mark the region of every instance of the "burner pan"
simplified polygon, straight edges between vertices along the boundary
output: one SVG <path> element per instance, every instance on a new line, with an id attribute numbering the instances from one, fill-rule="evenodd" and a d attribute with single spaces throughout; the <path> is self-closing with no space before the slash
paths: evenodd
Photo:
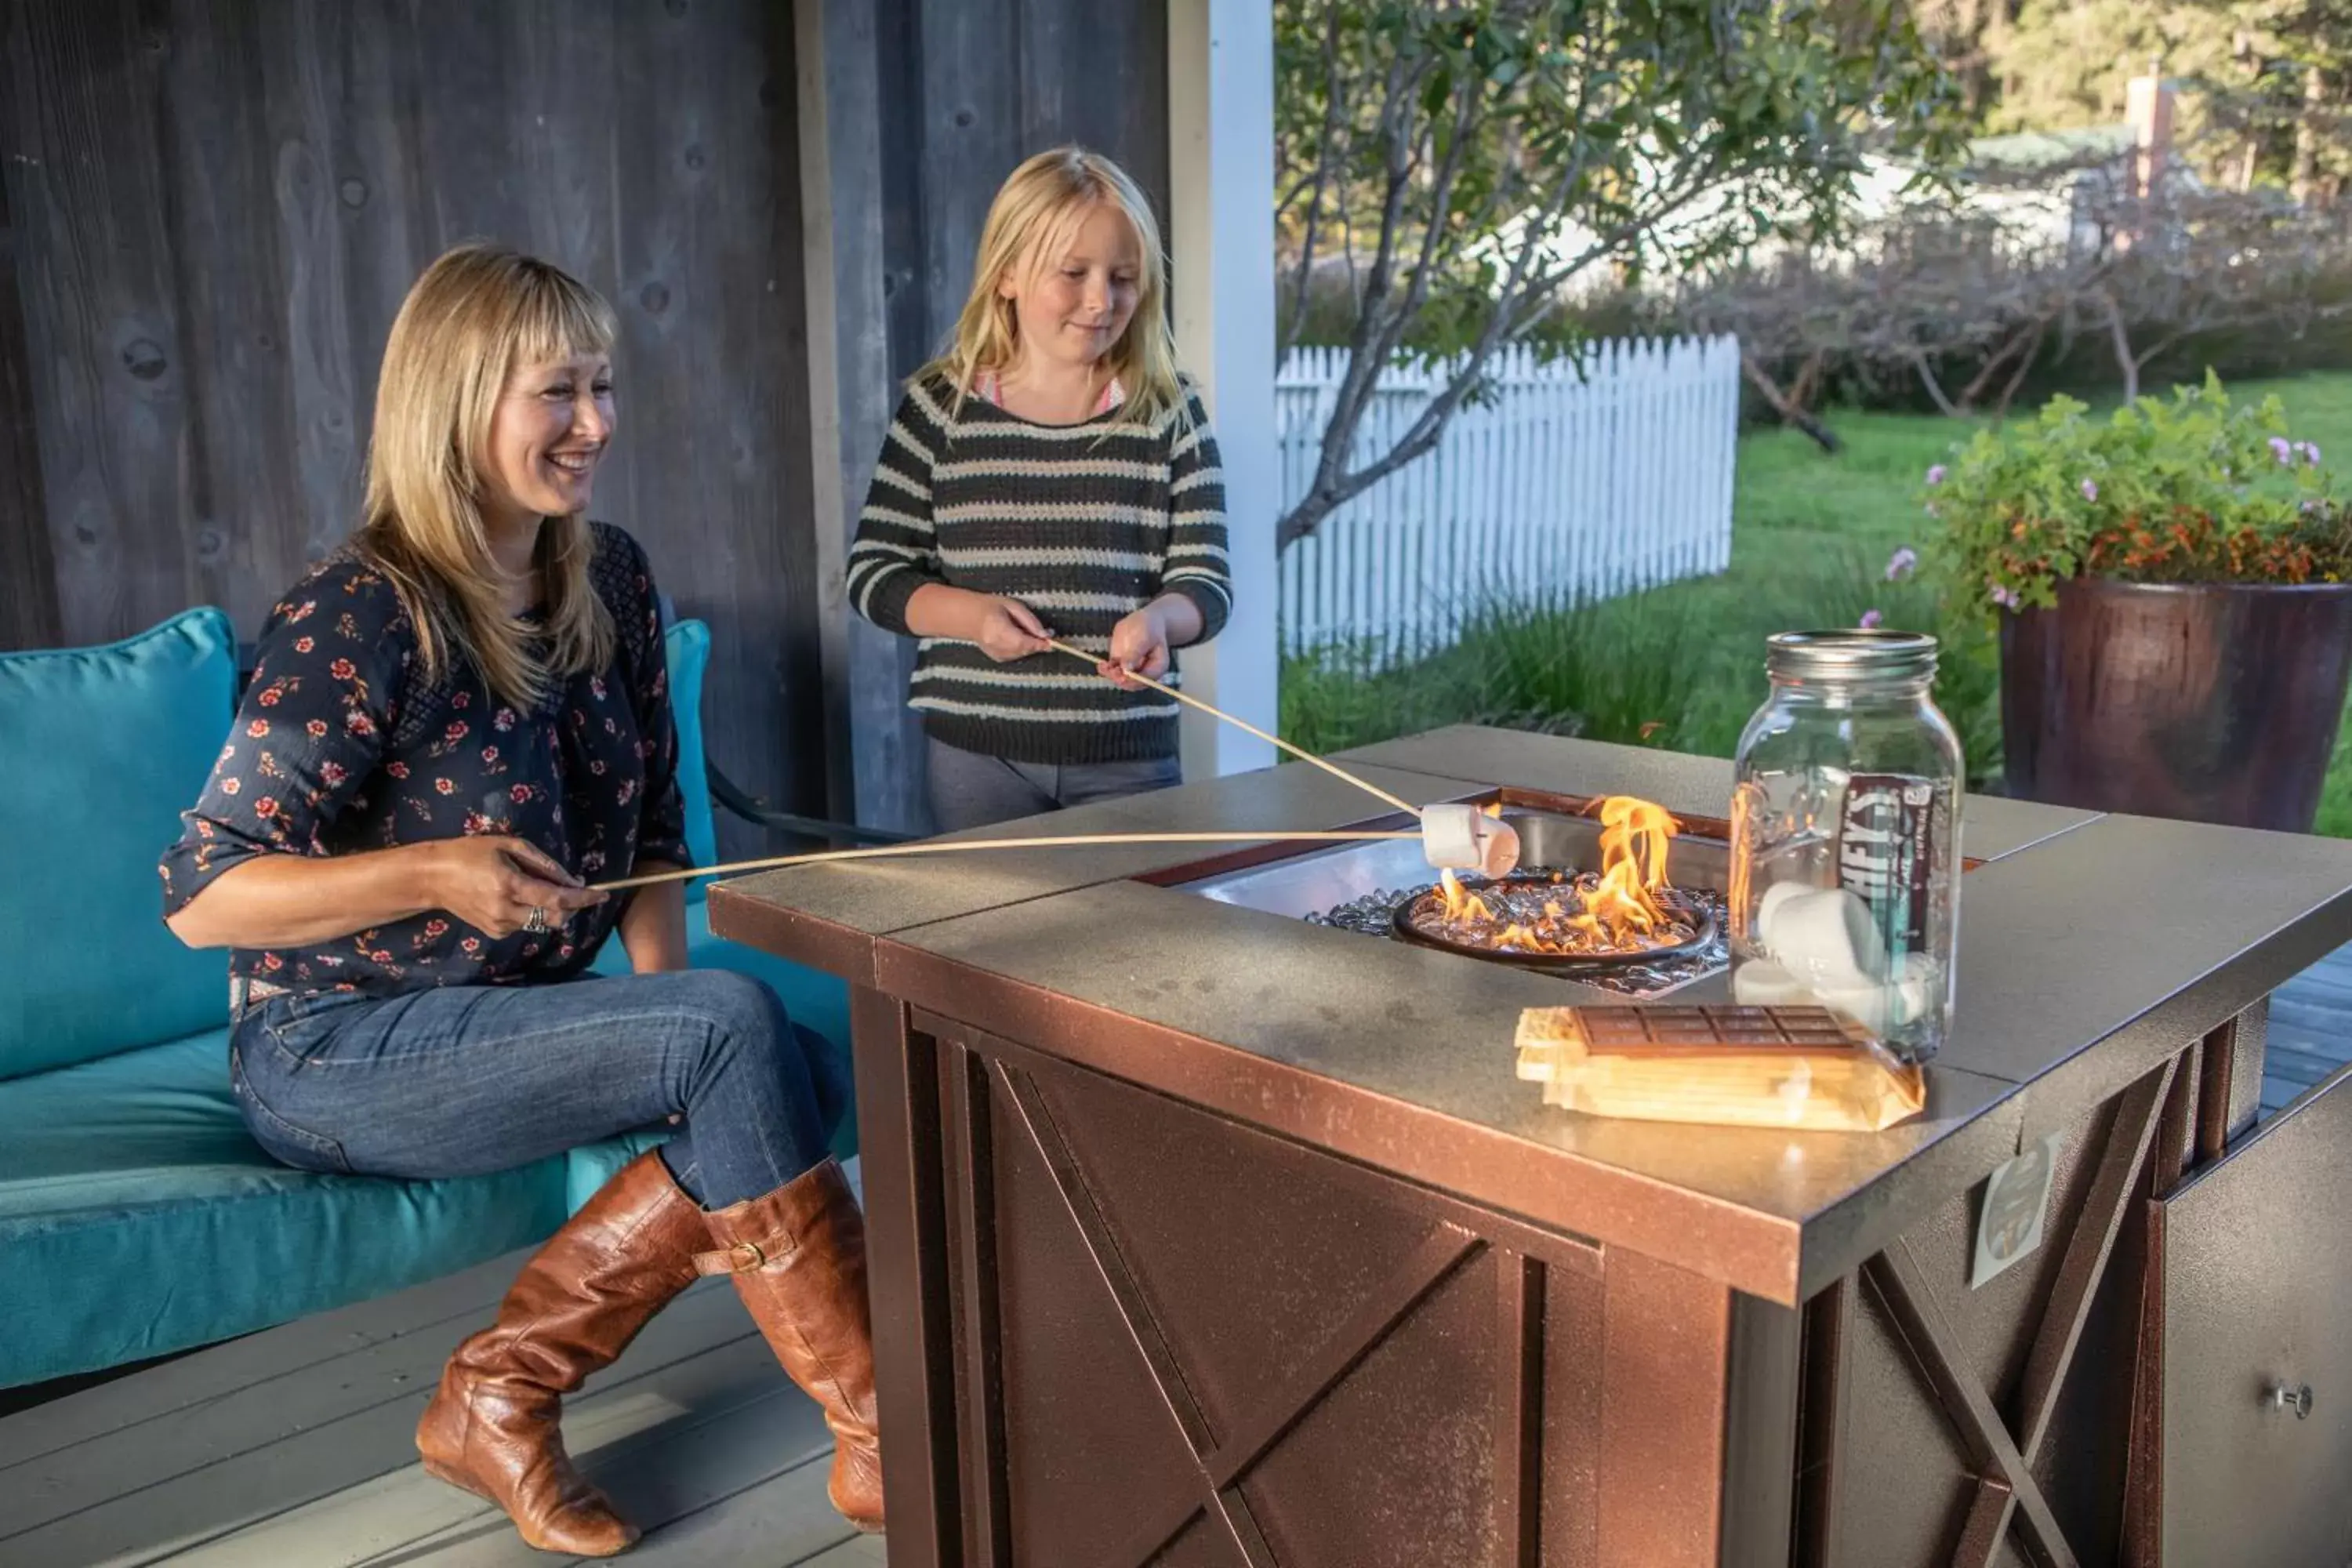
<path id="1" fill-rule="evenodd" d="M 1663 963 L 1704 952 L 1718 935 L 1715 918 L 1703 901 L 1683 898 L 1678 889 L 1664 889 L 1658 900 L 1688 921 L 1696 930 L 1690 939 L 1675 943 L 1606 953 L 1571 954 L 1513 952 L 1483 944 L 1459 942 L 1415 923 L 1413 913 L 1443 897 L 1440 889 L 1432 889 L 1398 903 L 1391 915 L 1392 931 L 1400 940 L 1481 960 L 1546 972 L 1573 974 Z M 1560 887 L 1549 874 L 1515 876 L 1465 888 L 1473 894 L 1491 889 L 1550 889 Z"/>

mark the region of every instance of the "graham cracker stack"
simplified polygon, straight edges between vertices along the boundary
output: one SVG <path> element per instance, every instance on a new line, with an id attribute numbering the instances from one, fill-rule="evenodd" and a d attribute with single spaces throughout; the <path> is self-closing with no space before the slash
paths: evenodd
<path id="1" fill-rule="evenodd" d="M 1545 1102 L 1591 1114 L 1626 1119 L 1834 1131 L 1880 1131 L 1919 1113 L 1925 1105 L 1923 1069 L 1899 1061 L 1861 1025 L 1819 1006 L 1631 1005 L 1525 1008 L 1517 1027 L 1517 1077 L 1543 1083 Z"/>

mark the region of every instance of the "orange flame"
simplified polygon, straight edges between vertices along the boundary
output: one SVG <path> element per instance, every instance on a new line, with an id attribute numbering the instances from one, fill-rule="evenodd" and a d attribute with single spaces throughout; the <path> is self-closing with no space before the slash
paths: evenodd
<path id="1" fill-rule="evenodd" d="M 1646 934 L 1669 918 L 1652 894 L 1664 885 L 1669 840 L 1677 826 L 1671 816 L 1658 805 L 1631 797 L 1609 797 L 1601 803 L 1599 815 L 1605 827 L 1600 841 L 1602 859 L 1601 885 L 1586 899 L 1586 905 L 1604 927 L 1616 923 Z"/>
<path id="2" fill-rule="evenodd" d="M 1442 870 L 1440 886 L 1446 917 L 1451 920 L 1470 920 L 1490 923 L 1495 917 L 1483 900 L 1464 889 L 1451 868 Z"/>
<path id="3" fill-rule="evenodd" d="M 1539 915 L 1505 897 L 1505 914 L 1463 887 L 1451 870 L 1442 873 L 1438 903 L 1448 924 L 1473 927 L 1477 940 L 1497 948 L 1565 954 L 1628 951 L 1683 940 L 1682 921 L 1654 896 L 1666 886 L 1668 843 L 1679 826 L 1659 805 L 1631 797 L 1608 797 L 1595 810 L 1604 827 L 1600 839 L 1601 866 L 1596 879 L 1579 879 L 1573 904 L 1556 897 L 1543 900 Z M 1564 881 L 1556 872 L 1552 883 Z"/>

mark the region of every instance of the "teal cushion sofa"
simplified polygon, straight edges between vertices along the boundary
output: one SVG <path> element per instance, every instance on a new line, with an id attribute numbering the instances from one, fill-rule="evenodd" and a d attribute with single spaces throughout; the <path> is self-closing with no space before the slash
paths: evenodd
<path id="1" fill-rule="evenodd" d="M 230 725 L 239 672 L 227 617 L 207 607 L 110 647 L 0 655 L 0 841 L 16 847 L 0 886 L 0 1387 L 43 1382 L 207 1343 L 435 1278 L 545 1237 L 626 1159 L 661 1139 L 656 1128 L 486 1177 L 427 1182 L 314 1174 L 277 1165 L 247 1135 L 229 1090 L 225 955 L 185 950 L 163 925 L 155 862 L 201 785 Z M 713 937 L 698 884 L 689 893 L 690 963 L 751 972 L 777 988 L 790 1012 L 847 1058 L 847 994 L 838 980 Z M 702 752 L 699 698 L 710 637 L 702 623 L 687 619 L 667 634 L 692 847 L 698 864 L 714 864 L 716 836 Z M 599 971 L 626 972 L 617 940 L 600 957 Z M 836 1135 L 836 1151 L 853 1151 L 854 1114 Z"/>

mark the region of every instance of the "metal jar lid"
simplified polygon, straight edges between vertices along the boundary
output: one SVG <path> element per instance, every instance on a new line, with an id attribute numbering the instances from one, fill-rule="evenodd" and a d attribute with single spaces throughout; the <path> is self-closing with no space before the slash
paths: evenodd
<path id="1" fill-rule="evenodd" d="M 1886 629 L 1845 628 L 1832 630 L 1783 632 L 1768 637 L 1767 675 L 1775 681 L 1800 683 L 1847 683 L 1875 685 L 1927 679 L 1935 674 L 1938 650 L 1937 638 L 1927 634 Z"/>

